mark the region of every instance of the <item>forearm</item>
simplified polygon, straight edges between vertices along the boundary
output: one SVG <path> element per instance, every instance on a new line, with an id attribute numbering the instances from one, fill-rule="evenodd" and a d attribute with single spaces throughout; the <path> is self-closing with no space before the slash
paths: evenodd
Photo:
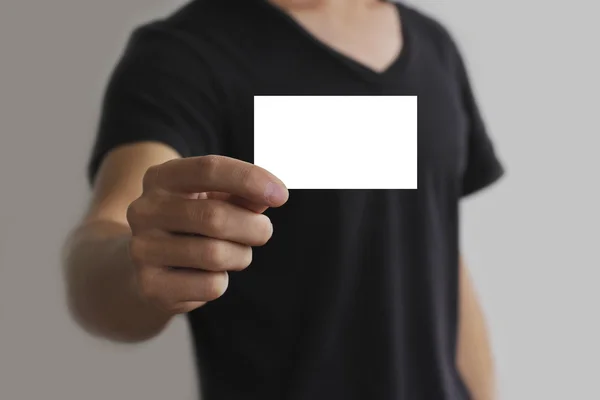
<path id="1" fill-rule="evenodd" d="M 457 366 L 474 400 L 495 400 L 497 395 L 496 391 L 495 372 L 493 357 L 489 335 L 483 311 L 477 297 L 475 289 L 465 266 L 461 265 L 459 312 L 460 316 L 457 355 Z"/>
<path id="2" fill-rule="evenodd" d="M 127 226 L 113 222 L 102 221 L 89 223 L 76 230 L 70 237 L 65 247 L 64 264 L 69 306 L 73 315 L 80 325 L 91 333 L 111 340 L 127 342 L 143 341 L 160 333 L 168 323 L 171 318 L 143 300 L 136 289 L 134 270 L 128 254 L 128 240 L 131 232 Z"/>

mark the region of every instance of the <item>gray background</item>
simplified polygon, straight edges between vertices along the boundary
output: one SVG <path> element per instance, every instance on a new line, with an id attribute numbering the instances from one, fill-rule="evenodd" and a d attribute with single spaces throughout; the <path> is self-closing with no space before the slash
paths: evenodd
<path id="1" fill-rule="evenodd" d="M 500 185 L 465 202 L 463 244 L 489 319 L 499 371 L 502 400 L 600 399 L 600 389 L 596 383 L 600 369 L 600 293 L 597 289 L 599 261 L 598 122 L 599 64 L 597 40 L 600 36 L 593 2 L 574 0 L 569 2 L 456 0 L 450 1 L 413 1 L 443 20 L 462 46 L 480 102 L 499 151 L 510 174 Z M 99 102 L 107 78 L 133 25 L 168 11 L 181 2 L 160 0 L 59 0 L 31 1 L 1 0 L 0 13 L 0 400 L 40 399 L 192 399 L 196 391 L 186 323 L 179 318 L 162 337 L 141 346 L 118 346 L 87 337 L 70 321 L 65 308 L 59 265 L 59 248 L 66 233 L 78 218 L 89 196 L 83 172 L 99 111 Z"/>

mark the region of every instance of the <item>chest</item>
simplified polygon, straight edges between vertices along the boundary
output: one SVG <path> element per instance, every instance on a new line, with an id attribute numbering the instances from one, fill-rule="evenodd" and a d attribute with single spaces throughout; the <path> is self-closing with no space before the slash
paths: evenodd
<path id="1" fill-rule="evenodd" d="M 228 130 L 226 138 L 226 149 L 231 156 L 253 162 L 254 146 L 254 95 L 261 95 L 369 96 L 378 95 L 417 96 L 418 110 L 418 165 L 419 173 L 432 173 L 452 179 L 459 179 L 466 162 L 469 121 L 461 99 L 460 87 L 442 67 L 434 65 L 407 66 L 406 70 L 393 77 L 381 81 L 361 79 L 356 70 L 342 63 L 335 63 L 330 60 L 325 60 L 321 63 L 314 59 L 309 62 L 298 60 L 287 70 L 281 66 L 292 61 L 277 59 L 249 72 L 239 74 L 240 78 L 234 86 L 228 118 Z M 298 118 L 311 118 L 311 115 L 299 115 Z M 281 135 L 287 134 L 282 130 Z"/>

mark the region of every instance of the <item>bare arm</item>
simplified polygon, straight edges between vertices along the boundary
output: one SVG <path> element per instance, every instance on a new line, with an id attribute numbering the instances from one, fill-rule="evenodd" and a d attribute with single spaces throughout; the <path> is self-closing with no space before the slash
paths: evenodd
<path id="1" fill-rule="evenodd" d="M 467 386 L 475 400 L 496 400 L 495 374 L 493 358 L 488 331 L 483 312 L 474 286 L 466 266 L 461 258 L 459 276 L 459 324 L 457 358 L 457 364 L 460 372 Z"/>
<path id="2" fill-rule="evenodd" d="M 128 253 L 128 245 L 131 233 L 126 216 L 128 206 L 141 195 L 143 177 L 149 167 L 179 157 L 177 153 L 168 146 L 156 143 L 138 143 L 117 148 L 107 155 L 97 175 L 91 205 L 82 222 L 72 233 L 64 248 L 64 263 L 69 305 L 73 315 L 84 328 L 94 334 L 118 341 L 141 341 L 157 335 L 169 322 L 170 317 L 149 304 L 138 294 L 134 280 L 133 266 Z"/>

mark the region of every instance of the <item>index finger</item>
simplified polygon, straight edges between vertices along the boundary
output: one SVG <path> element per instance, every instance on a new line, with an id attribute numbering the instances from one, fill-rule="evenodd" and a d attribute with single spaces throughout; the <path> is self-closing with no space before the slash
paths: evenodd
<path id="1" fill-rule="evenodd" d="M 162 188 L 170 192 L 184 193 L 219 192 L 228 193 L 248 200 L 255 203 L 271 207 L 277 207 L 283 205 L 288 199 L 289 193 L 283 182 L 274 175 L 266 170 L 253 164 L 229 157 L 216 155 L 203 156 L 178 159 L 170 161 L 155 167 L 153 171 L 149 176 L 149 182 L 144 182 L 154 187 Z"/>

